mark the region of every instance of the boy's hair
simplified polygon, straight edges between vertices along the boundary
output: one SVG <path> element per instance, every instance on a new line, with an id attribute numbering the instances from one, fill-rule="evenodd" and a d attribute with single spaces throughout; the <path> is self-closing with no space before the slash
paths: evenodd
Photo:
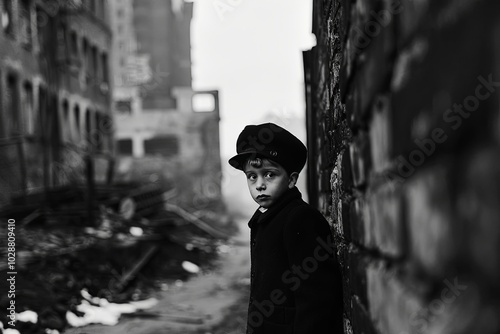
<path id="1" fill-rule="evenodd" d="M 247 159 L 244 165 L 245 167 L 249 165 L 255 168 L 261 168 L 264 162 L 265 161 L 266 161 L 273 166 L 278 167 L 280 167 L 284 169 L 281 165 L 274 161 L 266 158 L 255 157 L 251 157 Z"/>

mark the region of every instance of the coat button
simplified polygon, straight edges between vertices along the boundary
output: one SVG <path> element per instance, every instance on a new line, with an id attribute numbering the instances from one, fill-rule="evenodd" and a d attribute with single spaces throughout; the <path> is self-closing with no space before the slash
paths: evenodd
<path id="1" fill-rule="evenodd" d="M 279 154 L 275 151 L 270 151 L 270 155 L 274 157 L 275 157 Z"/>

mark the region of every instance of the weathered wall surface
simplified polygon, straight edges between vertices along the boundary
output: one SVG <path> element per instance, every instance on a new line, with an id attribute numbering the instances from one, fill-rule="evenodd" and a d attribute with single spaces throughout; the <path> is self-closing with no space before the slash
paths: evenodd
<path id="1" fill-rule="evenodd" d="M 111 34 L 103 10 L 99 11 L 71 2 L 32 0 L 28 1 L 8 0 L 0 2 L 1 25 L 0 31 L 0 208 L 7 204 L 14 198 L 25 200 L 26 195 L 70 184 L 84 184 L 91 174 L 95 182 L 105 183 L 114 158 L 112 133 L 111 94 L 109 64 Z M 93 171 L 86 171 L 85 160 L 88 155 L 94 166 Z"/>
<path id="2" fill-rule="evenodd" d="M 338 242 L 344 277 L 345 332 L 393 334 L 414 333 L 500 333 L 500 291 L 498 284 L 500 277 L 500 115 L 499 109 L 500 71 L 500 2 L 491 0 L 471 1 L 389 0 L 379 1 L 325 0 L 314 2 L 313 31 L 317 37 L 317 46 L 304 54 L 308 119 L 308 144 L 310 149 L 309 186 L 311 200 L 330 220 Z"/>

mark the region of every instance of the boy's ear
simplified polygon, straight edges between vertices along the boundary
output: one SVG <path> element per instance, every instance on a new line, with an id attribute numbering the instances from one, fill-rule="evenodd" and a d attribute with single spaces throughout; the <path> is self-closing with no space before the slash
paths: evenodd
<path id="1" fill-rule="evenodd" d="M 294 187 L 298 179 L 299 175 L 299 173 L 297 172 L 292 172 L 289 177 L 289 181 L 288 188 L 290 189 Z"/>

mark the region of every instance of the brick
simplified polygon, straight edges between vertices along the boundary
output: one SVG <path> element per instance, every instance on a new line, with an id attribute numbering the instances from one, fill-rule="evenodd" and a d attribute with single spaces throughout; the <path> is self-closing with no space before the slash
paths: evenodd
<path id="1" fill-rule="evenodd" d="M 420 319 L 421 328 L 426 329 L 425 333 L 434 334 L 467 334 L 472 333 L 495 334 L 500 332 L 500 323 L 497 315 L 500 314 L 500 305 L 496 304 L 484 303 L 482 306 L 477 304 L 477 293 L 471 294 L 469 291 L 464 296 L 460 297 L 460 301 L 450 304 L 446 304 L 435 314 L 433 319 Z"/>
<path id="2" fill-rule="evenodd" d="M 352 240 L 356 243 L 361 244 L 361 238 L 363 235 L 362 222 L 362 218 L 360 212 L 360 206 L 359 201 L 361 201 L 357 198 L 352 201 L 351 201 L 349 209 L 350 211 L 350 224 L 349 224 L 351 232 L 351 236 Z"/>
<path id="3" fill-rule="evenodd" d="M 375 250 L 386 256 L 397 258 L 403 257 L 407 252 L 405 245 L 406 236 L 403 221 L 403 204 L 400 193 L 388 184 L 377 191 L 370 194 L 365 197 L 356 198 L 350 205 L 350 227 L 352 239 L 357 243 L 368 249 Z"/>
<path id="4" fill-rule="evenodd" d="M 360 127 L 359 120 L 356 119 L 355 114 L 355 110 L 359 109 L 360 101 L 360 92 L 358 91 L 349 91 L 345 99 L 346 106 L 345 111 L 346 115 L 346 119 L 349 127 L 353 129 L 356 128 Z"/>
<path id="5" fill-rule="evenodd" d="M 400 192 L 389 185 L 385 185 L 376 191 L 370 194 L 367 198 L 367 203 L 370 212 L 369 227 L 364 233 L 372 233 L 372 238 L 365 236 L 365 240 L 373 240 L 373 247 L 382 253 L 391 257 L 400 258 L 404 256 L 405 252 L 405 233 L 402 214 L 403 206 L 402 197 Z"/>
<path id="6" fill-rule="evenodd" d="M 500 278 L 500 269 L 498 265 L 500 261 L 500 227 L 498 223 L 500 215 L 500 169 L 500 153 L 496 148 L 478 150 L 473 154 L 466 156 L 463 162 L 464 172 L 459 174 L 460 180 L 456 181 L 461 185 L 458 192 L 457 214 L 460 220 L 459 226 L 465 226 L 464 238 L 462 245 L 466 245 L 464 257 L 467 257 L 472 264 L 474 273 L 480 278 L 483 286 L 496 286 Z"/>
<path id="7" fill-rule="evenodd" d="M 350 155 L 353 183 L 355 187 L 359 187 L 366 184 L 368 175 L 371 165 L 369 142 L 367 134 L 363 132 L 360 132 L 357 137 L 350 146 Z"/>
<path id="8" fill-rule="evenodd" d="M 446 117 L 447 109 L 453 109 L 453 105 L 463 103 L 464 99 L 475 94 L 479 76 L 487 77 L 495 66 L 493 44 L 485 41 L 493 41 L 495 36 L 492 27 L 498 20 L 498 2 L 477 2 L 469 8 L 465 16 L 461 11 L 453 13 L 453 7 L 450 2 L 450 11 L 446 15 L 458 15 L 443 27 L 438 26 L 431 32 L 419 34 L 417 38 L 411 40 L 399 55 L 395 68 L 392 87 L 394 114 L 394 147 L 395 154 L 404 154 L 414 148 L 414 123 L 424 114 L 433 121 L 429 128 L 442 127 L 450 138 L 446 141 L 449 150 L 460 149 L 463 145 L 460 141 L 464 131 L 469 129 L 470 122 L 463 122 L 464 126 L 455 127 L 456 122 L 450 119 L 450 114 Z M 474 114 L 485 115 L 498 105 L 498 99 L 486 99 L 480 103 L 479 109 Z M 473 136 L 482 135 L 482 131 L 472 130 Z M 460 35 L 460 42 L 456 39 Z M 483 22 L 480 25 L 474 22 Z"/>
<path id="9" fill-rule="evenodd" d="M 391 113 L 390 98 L 386 96 L 378 98 L 374 105 L 375 105 L 369 129 L 371 157 L 373 165 L 373 171 L 377 173 L 381 173 L 389 167 L 391 162 L 392 147 L 391 120 Z"/>
<path id="10" fill-rule="evenodd" d="M 367 267 L 367 286 L 370 316 L 379 333 L 390 334 L 414 333 L 412 326 L 412 320 L 415 313 L 422 309 L 423 302 L 418 295 L 405 286 L 395 272 L 388 269 L 380 262 L 372 263 Z"/>
<path id="11" fill-rule="evenodd" d="M 433 294 L 412 313 L 410 317 L 411 333 L 450 334 L 489 333 L 491 334 L 500 332 L 500 324 L 498 321 L 498 315 L 500 311 L 500 306 L 497 301 L 491 300 L 481 296 L 480 288 L 476 283 L 466 280 L 461 276 L 456 277 L 443 280 Z"/>
<path id="12" fill-rule="evenodd" d="M 460 238 L 460 230 L 453 218 L 451 203 L 452 194 L 447 176 L 450 165 L 441 164 L 419 173 L 405 184 L 406 204 L 408 212 L 407 221 L 408 226 L 409 250 L 411 258 L 429 274 L 439 277 L 444 277 L 447 271 L 453 266 L 453 262 L 458 246 L 457 242 Z"/>
<path id="13" fill-rule="evenodd" d="M 351 87 L 346 89 L 342 93 L 353 94 L 353 103 L 347 105 L 356 107 L 353 109 L 348 108 L 349 117 L 354 117 L 354 124 L 361 126 L 363 125 L 365 116 L 376 93 L 382 90 L 385 85 L 387 85 L 391 71 L 389 66 L 390 62 L 390 58 L 395 49 L 395 43 L 394 28 L 392 20 L 388 20 L 387 24 L 380 21 L 377 17 L 377 7 L 371 7 L 366 5 L 367 1 L 358 1 L 358 7 L 363 7 L 363 12 L 354 18 L 355 23 L 351 26 L 351 29 L 344 54 L 345 73 L 341 73 L 347 77 L 341 80 L 351 81 Z"/>
<path id="14" fill-rule="evenodd" d="M 343 290 L 343 306 L 344 312 L 349 320 L 351 317 L 351 295 L 352 295 L 350 286 L 351 284 L 349 274 L 350 269 L 349 254 L 349 247 L 345 243 L 341 243 L 337 246 L 338 256 L 339 260 L 343 278 L 342 282 Z"/>
<path id="15" fill-rule="evenodd" d="M 353 314 L 352 323 L 353 333 L 372 334 L 377 334 L 374 328 L 368 312 L 357 296 L 352 297 L 352 316 Z"/>
<path id="16" fill-rule="evenodd" d="M 424 19 L 428 19 L 428 14 L 427 10 L 431 1 L 427 0 L 420 0 L 416 1 L 412 0 L 399 0 L 400 6 L 396 7 L 394 12 L 399 14 L 394 15 L 398 33 L 398 46 L 400 47 L 406 44 L 415 33 L 421 28 L 426 28 L 421 24 Z"/>
<path id="17" fill-rule="evenodd" d="M 367 267 L 370 261 L 370 259 L 363 255 L 363 253 L 358 249 L 354 247 L 351 247 L 348 252 L 349 270 L 348 274 L 349 276 L 350 285 L 349 285 L 351 294 L 356 295 L 359 300 L 364 306 L 366 308 L 368 307 L 367 284 L 366 273 Z"/>
<path id="18" fill-rule="evenodd" d="M 352 240 L 356 243 L 365 247 L 366 248 L 373 248 L 374 243 L 372 239 L 374 234 L 365 232 L 369 231 L 370 221 L 370 214 L 364 198 L 357 198 L 351 202 L 350 207 L 350 229 Z"/>

